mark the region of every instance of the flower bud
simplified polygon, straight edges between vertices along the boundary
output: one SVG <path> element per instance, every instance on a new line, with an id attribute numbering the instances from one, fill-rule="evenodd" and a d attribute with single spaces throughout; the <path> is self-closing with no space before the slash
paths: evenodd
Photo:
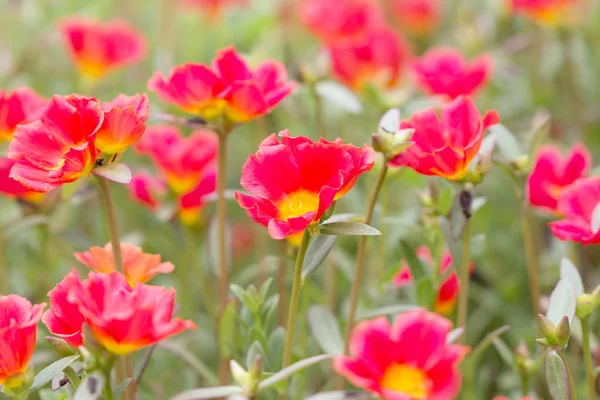
<path id="1" fill-rule="evenodd" d="M 389 150 L 389 142 L 387 137 L 388 133 L 373 133 L 371 137 L 371 146 L 376 152 L 386 154 Z"/>
<path id="2" fill-rule="evenodd" d="M 596 308 L 598 304 L 595 300 L 593 295 L 584 293 L 578 296 L 576 300 L 576 313 L 577 317 L 581 319 L 588 318 Z"/>
<path id="3" fill-rule="evenodd" d="M 569 319 L 567 316 L 564 316 L 559 323 L 556 328 L 555 332 L 555 336 L 557 340 L 559 346 L 566 348 L 571 334 Z"/>
<path id="4" fill-rule="evenodd" d="M 52 336 L 46 336 L 45 338 L 54 348 L 59 354 L 63 356 L 67 356 L 75 354 L 73 347 L 72 347 L 63 339 L 58 337 Z"/>
<path id="5" fill-rule="evenodd" d="M 556 328 L 554 324 L 545 316 L 539 313 L 538 318 L 538 323 L 540 331 L 544 339 L 536 339 L 537 342 L 544 346 L 552 346 L 556 344 L 556 340 L 555 333 Z"/>
<path id="6" fill-rule="evenodd" d="M 250 375 L 241 365 L 234 360 L 230 360 L 230 367 L 233 378 L 240 386 L 245 387 L 249 385 L 251 380 Z"/>

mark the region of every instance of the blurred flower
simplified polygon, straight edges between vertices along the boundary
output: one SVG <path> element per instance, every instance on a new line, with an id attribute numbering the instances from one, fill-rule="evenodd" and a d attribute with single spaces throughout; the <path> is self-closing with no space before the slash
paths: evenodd
<path id="1" fill-rule="evenodd" d="M 70 53 L 71 57 L 83 75 L 90 78 L 99 78 L 128 65 L 134 64 L 142 60 L 147 55 L 147 42 L 143 35 L 123 21 L 116 20 L 108 22 L 103 22 L 76 17 L 70 17 L 61 22 L 59 28 L 66 46 Z"/>
<path id="2" fill-rule="evenodd" d="M 81 331 L 83 323 L 87 324 L 95 339 L 113 354 L 123 355 L 137 351 L 144 347 L 153 345 L 187 329 L 195 329 L 195 324 L 190 320 L 172 319 L 175 296 L 175 290 L 138 283 L 132 288 L 123 275 L 116 272 L 109 275 L 90 272 L 87 279 L 80 281 L 76 270 L 72 270 L 58 286 L 50 292 L 51 308 L 44 315 L 43 320 L 50 332 L 64 338 L 71 344 L 77 336 L 81 344 Z M 57 315 L 55 310 L 59 311 L 63 315 Z M 64 335 L 70 331 L 71 335 Z"/>
<path id="3" fill-rule="evenodd" d="M 138 141 L 142 136 L 146 129 L 145 121 L 149 118 L 150 114 L 148 98 L 146 94 L 137 94 L 133 96 L 129 96 L 122 94 L 111 102 L 106 102 L 102 104 L 104 115 L 104 120 L 102 125 L 96 134 L 96 147 L 104 153 L 109 154 L 115 154 L 122 153 L 131 145 Z"/>
<path id="4" fill-rule="evenodd" d="M 474 103 L 470 98 L 461 96 L 442 107 L 441 121 L 432 107 L 415 113 L 409 120 L 401 122 L 400 129 L 415 129 L 411 139 L 414 144 L 405 151 L 389 162 L 390 166 L 407 166 L 424 175 L 433 175 L 440 176 L 453 181 L 458 181 L 465 177 L 469 164 L 478 153 L 486 129 L 499 122 L 498 114 L 494 111 L 487 111 L 483 119 Z"/>
<path id="5" fill-rule="evenodd" d="M 19 377 L 25 373 L 36 346 L 37 324 L 41 318 L 46 304 L 33 305 L 26 299 L 16 295 L 0 296 L 0 384 L 10 389 L 20 386 L 23 382 Z"/>
<path id="6" fill-rule="evenodd" d="M 18 124 L 28 122 L 34 119 L 41 112 L 48 102 L 47 100 L 39 96 L 31 89 L 26 87 L 22 87 L 10 92 L 0 90 L 0 143 L 10 141 Z"/>
<path id="7" fill-rule="evenodd" d="M 158 254 L 150 254 L 144 253 L 140 247 L 125 243 L 121 243 L 121 250 L 125 275 L 130 285 L 134 287 L 137 282 L 144 283 L 149 281 L 158 274 L 166 274 L 171 273 L 174 269 L 174 265 L 169 262 L 161 262 L 161 256 Z M 83 264 L 100 273 L 109 274 L 116 271 L 112 246 L 109 242 L 104 248 L 96 246 L 92 247 L 87 252 L 74 253 L 75 258 Z"/>
<path id="8" fill-rule="evenodd" d="M 443 5 L 439 0 L 387 0 L 389 10 L 398 24 L 399 28 L 408 34 L 415 36 L 422 36 L 430 34 L 438 27 L 441 21 Z"/>
<path id="9" fill-rule="evenodd" d="M 202 211 L 207 203 L 207 197 L 215 193 L 216 189 L 216 168 L 211 168 L 203 176 L 202 180 L 195 189 L 180 196 L 178 200 L 178 210 L 180 218 L 184 224 L 191 225 L 199 221 Z"/>
<path id="10" fill-rule="evenodd" d="M 399 82 L 402 71 L 408 55 L 408 47 L 402 38 L 394 31 L 386 27 L 369 31 L 363 38 L 332 44 L 327 48 L 331 59 L 331 66 L 333 75 L 344 84 L 355 90 L 360 91 L 370 84 L 380 88 L 392 88 Z"/>
<path id="11" fill-rule="evenodd" d="M 461 385 L 461 376 L 458 366 L 468 351 L 468 347 L 447 343 L 447 337 L 452 327 L 451 322 L 445 318 L 425 310 L 417 310 L 398 315 L 392 326 L 385 316 L 362 322 L 353 330 L 350 340 L 350 356 L 338 356 L 334 361 L 334 368 L 337 373 L 345 377 L 354 385 L 377 395 L 386 400 L 413 399 L 437 399 L 452 400 L 458 395 Z"/>
<path id="12" fill-rule="evenodd" d="M 451 100 L 461 95 L 473 96 L 486 84 L 492 74 L 493 68 L 493 59 L 487 54 L 482 55 L 471 61 L 466 60 L 458 49 L 447 48 L 431 48 L 412 65 L 412 75 L 417 86 L 429 95 L 441 95 Z"/>
<path id="13" fill-rule="evenodd" d="M 497 396 L 492 399 L 494 400 L 510 400 L 509 398 L 502 396 Z M 520 397 L 519 400 L 536 400 L 536 399 L 529 397 Z"/>
<path id="14" fill-rule="evenodd" d="M 1 194 L 9 198 L 15 198 L 23 200 L 30 203 L 38 203 L 43 200 L 44 194 L 33 191 L 16 180 L 9 177 L 10 171 L 15 163 L 16 162 L 8 158 L 0 157 L 0 194 Z"/>
<path id="15" fill-rule="evenodd" d="M 456 270 L 453 270 L 439 287 L 435 305 L 435 312 L 448 316 L 453 312 L 458 296 L 460 285 Z M 397 289 L 413 283 L 413 276 L 410 268 L 405 262 L 394 277 L 392 282 Z M 415 253 L 419 259 L 426 263 L 429 268 L 435 268 L 432 256 L 427 246 L 420 246 Z M 441 259 L 441 263 L 439 272 L 442 276 L 450 269 L 453 263 L 453 259 L 450 252 L 447 248 L 443 253 Z M 473 262 L 470 267 L 473 271 Z"/>
<path id="16" fill-rule="evenodd" d="M 186 112 L 197 115 L 208 120 L 224 117 L 231 123 L 243 123 L 268 113 L 295 88 L 295 83 L 287 81 L 287 74 L 283 64 L 269 60 L 264 62 L 255 69 L 250 69 L 246 63 L 238 54 L 233 47 L 228 47 L 218 52 L 212 67 L 201 64 L 189 63 L 175 67 L 172 71 L 170 77 L 166 80 L 160 72 L 156 72 L 148 82 L 148 87 L 166 102 L 176 105 Z"/>
<path id="17" fill-rule="evenodd" d="M 63 96 L 55 95 L 39 119 L 25 125 L 18 126 L 8 150 L 8 155 L 15 163 L 10 172 L 10 177 L 18 181 L 28 188 L 38 192 L 47 192 L 64 184 L 75 181 L 82 176 L 90 172 L 96 160 L 97 152 L 94 142 L 95 136 L 103 121 L 103 113 L 100 105 L 94 98 L 84 97 L 77 95 Z"/>
<path id="18" fill-rule="evenodd" d="M 144 171 L 138 171 L 133 176 L 129 186 L 130 193 L 133 200 L 145 205 L 147 207 L 154 211 L 156 210 L 160 203 L 160 199 L 156 199 L 166 193 L 167 187 L 165 181 L 159 177 L 155 177 Z"/>
<path id="19" fill-rule="evenodd" d="M 537 154 L 532 171 L 527 180 L 527 187 L 528 199 L 531 205 L 554 212 L 556 212 L 558 205 L 558 197 L 564 189 L 588 173 L 592 165 L 591 155 L 582 144 L 576 144 L 571 149 L 568 155 L 563 157 L 559 148 L 551 145 L 544 146 L 540 148 Z"/>
<path id="20" fill-rule="evenodd" d="M 301 0 L 299 10 L 299 17 L 301 21 L 317 38 L 326 43 L 330 43 L 341 40 L 357 38 L 374 27 L 378 27 L 385 24 L 385 19 L 377 5 L 373 0 Z"/>
<path id="21" fill-rule="evenodd" d="M 182 0 L 183 4 L 190 8 L 195 8 L 200 10 L 206 14 L 210 19 L 216 19 L 220 17 L 224 9 L 228 7 L 232 7 L 235 5 L 241 5 L 246 4 L 247 0 Z"/>
<path id="22" fill-rule="evenodd" d="M 548 26 L 556 26 L 566 24 L 571 24 L 577 21 L 584 13 L 584 1 L 578 0 L 507 0 L 509 6 L 513 14 L 522 15 L 540 24 Z"/>
<path id="23" fill-rule="evenodd" d="M 600 202 L 600 177 L 591 177 L 589 178 L 581 178 L 571 185 L 563 189 L 558 198 L 558 212 L 565 216 L 562 220 L 549 223 L 552 233 L 562 240 L 569 240 L 586 244 L 595 244 L 600 243 L 600 231 L 594 229 L 592 216 L 596 207 Z"/>
<path id="24" fill-rule="evenodd" d="M 321 139 L 317 143 L 306 137 L 290 137 L 288 130 L 280 132 L 281 142 L 274 133 L 262 142 L 257 153 L 249 157 L 242 169 L 241 186 L 253 195 L 236 192 L 235 196 L 239 203 L 255 221 L 267 227 L 270 235 L 275 239 L 282 239 L 300 232 L 319 220 L 335 200 L 339 199 L 351 189 L 360 175 L 372 168 L 374 161 L 374 151 L 366 145 L 361 148 L 342 143 L 341 139 L 331 142 Z"/>

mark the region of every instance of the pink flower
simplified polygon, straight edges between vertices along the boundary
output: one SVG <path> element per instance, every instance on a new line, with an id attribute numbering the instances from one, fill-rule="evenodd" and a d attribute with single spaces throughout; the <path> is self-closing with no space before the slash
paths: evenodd
<path id="1" fill-rule="evenodd" d="M 208 197 L 212 195 L 216 192 L 216 169 L 212 169 L 207 171 L 202 180 L 194 190 L 180 196 L 178 200 L 178 209 L 179 215 L 184 224 L 191 225 L 199 221 L 202 212 L 208 201 Z"/>
<path id="2" fill-rule="evenodd" d="M 563 157 L 560 150 L 557 147 L 549 145 L 541 147 L 538 152 L 535 160 L 533 169 L 527 180 L 527 189 L 528 199 L 531 205 L 553 212 L 556 212 L 558 205 L 558 197 L 564 189 L 579 179 L 587 175 L 592 165 L 591 155 L 582 144 L 576 144 L 571 149 L 568 155 Z"/>
<path id="3" fill-rule="evenodd" d="M 418 310 L 400 314 L 391 326 L 385 317 L 362 322 L 355 328 L 350 339 L 350 356 L 340 356 L 334 360 L 334 368 L 337 373 L 345 377 L 354 385 L 377 395 L 386 400 L 412 400 L 416 399 L 437 400 L 452 400 L 458 395 L 461 385 L 461 376 L 458 366 L 469 350 L 467 347 L 447 343 L 447 337 L 452 327 L 450 321 L 436 314 L 423 310 Z"/>
<path id="4" fill-rule="evenodd" d="M 47 100 L 39 96 L 31 89 L 26 87 L 22 87 L 10 92 L 0 90 L 0 143 L 11 140 L 17 125 L 34 120 L 48 103 Z"/>
<path id="5" fill-rule="evenodd" d="M 133 175 L 132 179 L 128 187 L 129 188 L 132 199 L 146 206 L 155 212 L 160 203 L 160 197 L 166 193 L 167 187 L 165 181 L 159 177 L 155 177 L 144 171 L 139 171 Z"/>
<path id="6" fill-rule="evenodd" d="M 6 158 L 0 158 L 0 193 L 9 198 L 17 198 L 32 203 L 38 203 L 43 199 L 44 195 L 34 191 L 23 185 L 16 180 L 9 177 L 11 170 L 15 163 L 13 160 Z"/>
<path id="7" fill-rule="evenodd" d="M 433 48 L 420 57 L 412 66 L 412 75 L 417 86 L 428 95 L 440 95 L 451 100 L 461 95 L 472 96 L 479 92 L 491 77 L 493 69 L 493 59 L 487 54 L 482 55 L 468 62 L 459 51 L 451 48 Z"/>
<path id="8" fill-rule="evenodd" d="M 443 5 L 440 0 L 387 0 L 392 17 L 396 20 L 400 29 L 409 34 L 415 36 L 423 36 L 432 33 L 439 25 L 441 21 Z"/>

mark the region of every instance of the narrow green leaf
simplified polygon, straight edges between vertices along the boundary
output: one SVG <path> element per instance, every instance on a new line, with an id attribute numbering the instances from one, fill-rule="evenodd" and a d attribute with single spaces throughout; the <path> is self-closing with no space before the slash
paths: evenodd
<path id="1" fill-rule="evenodd" d="M 415 297 L 416 303 L 420 306 L 430 310 L 432 309 L 435 302 L 435 298 L 436 294 L 433 283 L 432 279 L 427 277 L 423 277 L 416 282 L 415 289 Z"/>
<path id="2" fill-rule="evenodd" d="M 167 350 L 188 364 L 192 369 L 196 373 L 203 378 L 210 384 L 218 384 L 218 378 L 207 365 L 197 358 L 187 349 L 172 341 L 163 341 L 158 343 L 158 347 Z"/>
<path id="3" fill-rule="evenodd" d="M 286 379 L 290 376 L 310 366 L 325 360 L 330 359 L 334 357 L 334 355 L 328 354 L 324 354 L 322 355 L 314 356 L 297 362 L 282 370 L 274 374 L 261 382 L 258 387 L 262 390 L 269 387 L 274 385 L 279 382 Z"/>
<path id="4" fill-rule="evenodd" d="M 521 156 L 522 155 L 522 151 L 519 143 L 515 137 L 505 126 L 501 124 L 497 124 L 489 128 L 489 132 L 496 137 L 496 144 L 504 158 L 508 161 L 511 161 Z"/>
<path id="5" fill-rule="evenodd" d="M 133 380 L 131 377 L 129 378 L 127 378 L 116 387 L 113 392 L 113 396 L 116 396 L 123 392 Z"/>
<path id="6" fill-rule="evenodd" d="M 319 305 L 310 308 L 308 312 L 308 322 L 310 331 L 322 350 L 330 354 L 338 355 L 343 353 L 344 342 L 342 336 L 339 325 L 335 317 L 327 307 Z"/>
<path id="7" fill-rule="evenodd" d="M 98 399 L 101 395 L 103 391 L 105 380 L 104 376 L 98 371 L 87 375 L 75 393 L 74 400 L 94 400 Z"/>
<path id="8" fill-rule="evenodd" d="M 304 280 L 321 265 L 335 245 L 339 236 L 319 234 L 311 237 L 311 238 L 304 261 L 302 271 L 302 279 Z"/>
<path id="9" fill-rule="evenodd" d="M 515 367 L 514 357 L 513 353 L 507 344 L 499 337 L 495 337 L 492 341 L 494 347 L 504 362 L 511 367 Z"/>
<path id="10" fill-rule="evenodd" d="M 462 328 L 457 328 L 453 330 L 447 335 L 446 342 L 446 343 L 451 344 L 456 342 L 464 333 L 464 329 Z"/>
<path id="11" fill-rule="evenodd" d="M 39 372 L 34 378 L 30 391 L 34 391 L 39 389 L 47 384 L 57 375 L 61 373 L 64 369 L 75 361 L 81 356 L 77 355 L 73 355 L 71 356 L 65 357 L 51 364 Z"/>
<path id="12" fill-rule="evenodd" d="M 233 354 L 233 351 L 236 347 L 236 325 L 237 315 L 236 304 L 232 301 L 227 307 L 223 314 L 219 323 L 219 349 L 224 358 L 231 358 Z"/>
<path id="13" fill-rule="evenodd" d="M 505 325 L 487 334 L 483 339 L 474 349 L 471 356 L 474 359 L 478 358 L 487 348 L 493 341 L 493 340 L 501 335 L 510 329 L 511 326 Z"/>
<path id="14" fill-rule="evenodd" d="M 338 107 L 351 114 L 360 114 L 363 108 L 359 99 L 351 90 L 336 82 L 332 81 L 321 81 L 316 85 L 315 89 L 318 95 L 328 102 Z"/>
<path id="15" fill-rule="evenodd" d="M 404 241 L 400 242 L 403 257 L 408 264 L 410 268 L 413 278 L 415 282 L 424 277 L 428 275 L 428 271 L 421 261 L 417 255 L 415 251 L 409 244 Z"/>
<path id="16" fill-rule="evenodd" d="M 251 345 L 248 350 L 246 357 L 246 367 L 249 371 L 255 363 L 257 358 L 259 355 L 264 358 L 265 352 L 261 343 L 259 340 L 255 340 Z"/>
<path id="17" fill-rule="evenodd" d="M 332 223 L 326 223 L 319 225 L 320 233 L 327 235 L 342 235 L 365 236 L 376 236 L 381 235 L 381 232 L 375 228 L 366 224 L 355 222 L 334 222 Z"/>
<path id="18" fill-rule="evenodd" d="M 260 307 L 258 302 L 256 298 L 247 290 L 246 290 L 240 286 L 235 284 L 231 284 L 230 289 L 235 295 L 252 313 L 256 313 Z"/>
<path id="19" fill-rule="evenodd" d="M 235 394 L 239 394 L 243 392 L 242 388 L 238 386 L 219 386 L 221 387 L 200 388 L 187 391 L 178 394 L 172 397 L 170 400 L 198 400 L 218 398 L 227 397 Z"/>
<path id="20" fill-rule="evenodd" d="M 567 370 L 561 358 L 556 351 L 551 351 L 546 355 L 545 366 L 545 373 L 548 390 L 553 400 L 572 400 L 572 393 L 569 382 Z"/>

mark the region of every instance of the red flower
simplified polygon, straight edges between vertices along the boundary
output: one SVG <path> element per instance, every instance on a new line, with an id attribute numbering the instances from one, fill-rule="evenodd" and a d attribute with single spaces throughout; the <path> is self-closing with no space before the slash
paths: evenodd
<path id="1" fill-rule="evenodd" d="M 393 17 L 398 24 L 399 28 L 409 34 L 416 36 L 421 36 L 430 34 L 438 27 L 441 21 L 442 13 L 442 3 L 438 0 L 388 0 L 389 9 Z"/>
<path id="2" fill-rule="evenodd" d="M 531 205 L 545 209 L 555 213 L 558 206 L 558 198 L 563 189 L 570 185 L 588 173 L 592 164 L 591 155 L 582 144 L 576 144 L 572 148 L 567 156 L 563 157 L 560 150 L 556 147 L 550 145 L 541 147 L 538 152 L 532 172 L 528 178 L 527 185 L 528 199 Z"/>
<path id="3" fill-rule="evenodd" d="M 433 48 L 425 53 L 412 67 L 413 75 L 416 85 L 429 95 L 441 95 L 451 100 L 461 95 L 473 96 L 486 84 L 492 74 L 493 66 L 493 59 L 487 54 L 482 55 L 471 61 L 467 61 L 459 51 L 451 48 Z"/>
<path id="4" fill-rule="evenodd" d="M 300 20 L 313 34 L 321 40 L 327 43 L 359 37 L 372 28 L 381 26 L 385 23 L 385 19 L 374 1 L 370 0 L 347 0 L 343 1 L 335 0 L 304 0 L 300 2 L 299 14 Z"/>
<path id="5" fill-rule="evenodd" d="M 565 23 L 569 24 L 578 20 L 583 14 L 585 2 L 576 0 L 507 0 L 510 8 L 513 13 L 524 16 L 543 25 L 552 26 L 560 25 Z"/>
<path id="6" fill-rule="evenodd" d="M 558 198 L 558 212 L 564 216 L 563 220 L 552 222 L 549 225 L 553 234 L 562 240 L 569 240 L 586 244 L 595 244 L 600 243 L 600 231 L 594 231 L 592 224 L 592 215 L 595 209 L 600 202 L 600 177 L 581 178 L 571 185 L 563 189 Z"/>
<path id="7" fill-rule="evenodd" d="M 145 121 L 149 118 L 150 114 L 148 98 L 146 94 L 137 94 L 133 96 L 129 96 L 122 94 L 112 101 L 103 103 L 102 107 L 104 111 L 104 120 L 102 125 L 96 135 L 96 147 L 104 153 L 111 154 L 123 153 L 128 147 L 138 141 L 142 136 L 146 129 Z"/>
<path id="8" fill-rule="evenodd" d="M 401 121 L 400 129 L 415 129 L 410 140 L 414 143 L 403 153 L 394 158 L 390 163 L 391 166 L 407 166 L 424 175 L 433 175 L 440 176 L 453 181 L 460 181 L 465 175 L 470 163 L 479 151 L 485 130 L 490 126 L 499 122 L 499 117 L 495 111 L 487 111 L 483 119 L 471 98 L 461 96 L 442 107 L 441 122 L 432 107 L 416 113 L 407 121 Z"/>
<path id="9" fill-rule="evenodd" d="M 216 169 L 212 169 L 207 171 L 202 180 L 194 190 L 180 196 L 178 200 L 178 211 L 181 219 L 186 225 L 191 225 L 197 222 L 200 218 L 201 213 L 208 201 L 208 197 L 214 194 L 216 190 Z"/>
<path id="10" fill-rule="evenodd" d="M 147 44 L 143 35 L 123 21 L 102 22 L 75 17 L 71 17 L 63 21 L 59 26 L 65 45 L 68 49 L 73 60 L 77 65 L 82 74 L 91 78 L 98 78 L 116 70 L 140 61 L 147 55 Z"/>
<path id="11" fill-rule="evenodd" d="M 175 290 L 138 283 L 133 289 L 124 277 L 116 272 L 109 275 L 91 272 L 86 280 L 80 281 L 76 271 L 72 270 L 63 281 L 49 295 L 51 299 L 51 309 L 44 314 L 43 320 L 50 332 L 64 338 L 71 344 L 78 342 L 74 339 L 81 335 L 82 324 L 86 323 L 97 341 L 112 353 L 122 355 L 137 351 L 143 347 L 150 346 L 187 329 L 192 329 L 196 327 L 192 321 L 172 318 L 173 314 L 175 295 Z M 59 311 L 62 315 L 57 315 L 55 310 Z"/>
<path id="12" fill-rule="evenodd" d="M 407 45 L 394 31 L 386 27 L 383 27 L 370 31 L 360 39 L 336 43 L 329 46 L 328 50 L 331 61 L 332 74 L 344 84 L 357 91 L 363 90 L 369 84 L 383 88 L 392 88 L 398 83 L 405 62 L 408 55 Z"/>
<path id="13" fill-rule="evenodd" d="M 422 309 L 398 315 L 392 326 L 385 317 L 362 322 L 355 328 L 350 339 L 350 356 L 340 356 L 334 360 L 334 368 L 337 373 L 345 377 L 354 385 L 377 395 L 386 400 L 407 400 L 411 399 L 446 400 L 454 399 L 459 393 L 461 385 L 461 376 L 458 366 L 468 351 L 467 347 L 447 343 L 447 337 L 452 327 L 450 320 Z"/>
<path id="14" fill-rule="evenodd" d="M 371 169 L 374 162 L 374 151 L 367 146 L 360 148 L 342 143 L 341 139 L 331 142 L 322 139 L 317 143 L 306 137 L 290 137 L 288 131 L 280 132 L 281 143 L 274 133 L 262 142 L 257 153 L 249 157 L 242 169 L 241 186 L 254 195 L 247 195 L 237 191 L 235 196 L 239 203 L 255 221 L 267 227 L 270 235 L 275 239 L 281 239 L 303 231 L 310 225 L 317 222 L 332 203 L 348 192 L 361 174 Z"/>
<path id="15" fill-rule="evenodd" d="M 131 286 L 135 286 L 136 282 L 145 283 L 149 281 L 158 274 L 166 274 L 171 273 L 174 269 L 174 265 L 169 262 L 161 262 L 161 257 L 158 253 L 156 255 L 144 253 L 140 247 L 124 243 L 121 243 L 121 248 L 123 263 L 127 280 Z M 75 258 L 83 264 L 100 273 L 109 274 L 116 271 L 113 252 L 110 242 L 102 248 L 97 246 L 89 248 L 89 251 L 78 253 L 74 253 Z"/>
<path id="16" fill-rule="evenodd" d="M 170 77 L 166 80 L 160 72 L 156 72 L 148 82 L 149 89 L 155 92 L 165 101 L 176 105 L 186 112 L 198 115 L 205 119 L 209 120 L 224 116 L 232 123 L 243 123 L 268 113 L 295 88 L 295 84 L 287 81 L 287 74 L 284 66 L 276 61 L 265 61 L 254 70 L 250 69 L 246 63 L 237 53 L 232 46 L 218 52 L 212 67 L 201 64 L 188 63 L 174 68 Z"/>
<path id="17" fill-rule="evenodd" d="M 35 349 L 37 333 L 36 328 L 46 304 L 33 305 L 26 299 L 16 295 L 9 295 L 7 296 L 0 296 L 0 384 L 9 389 L 18 387 L 22 382 L 17 378 L 25 372 Z"/>
<path id="18" fill-rule="evenodd" d="M 11 140 L 17 125 L 35 119 L 48 102 L 47 100 L 37 95 L 34 91 L 27 87 L 23 87 L 10 92 L 0 90 L 0 143 Z"/>
<path id="19" fill-rule="evenodd" d="M 196 8 L 202 11 L 211 19 L 216 19 L 220 17 L 223 12 L 225 8 L 234 6 L 235 5 L 241 5 L 246 4 L 246 0 L 182 0 L 183 3 L 190 8 Z"/>
<path id="20" fill-rule="evenodd" d="M 66 97 L 55 95 L 41 117 L 28 124 L 18 126 L 8 151 L 8 157 L 16 161 L 9 176 L 32 190 L 40 192 L 47 192 L 64 184 L 75 181 L 80 177 L 89 173 L 97 157 L 97 151 L 94 143 L 95 135 L 103 121 L 103 114 L 100 104 L 93 98 L 71 95 Z"/>
<path id="21" fill-rule="evenodd" d="M 15 163 L 14 161 L 7 158 L 0 158 L 0 193 L 7 197 L 20 199 L 32 203 L 37 203 L 42 200 L 44 195 L 40 193 L 31 190 L 14 179 L 9 177 L 10 172 Z"/>
<path id="22" fill-rule="evenodd" d="M 155 177 L 148 173 L 143 171 L 139 171 L 133 175 L 132 179 L 129 185 L 129 188 L 132 199 L 146 206 L 152 210 L 155 211 L 160 203 L 159 197 L 165 194 L 167 187 L 165 182 L 161 178 Z"/>

